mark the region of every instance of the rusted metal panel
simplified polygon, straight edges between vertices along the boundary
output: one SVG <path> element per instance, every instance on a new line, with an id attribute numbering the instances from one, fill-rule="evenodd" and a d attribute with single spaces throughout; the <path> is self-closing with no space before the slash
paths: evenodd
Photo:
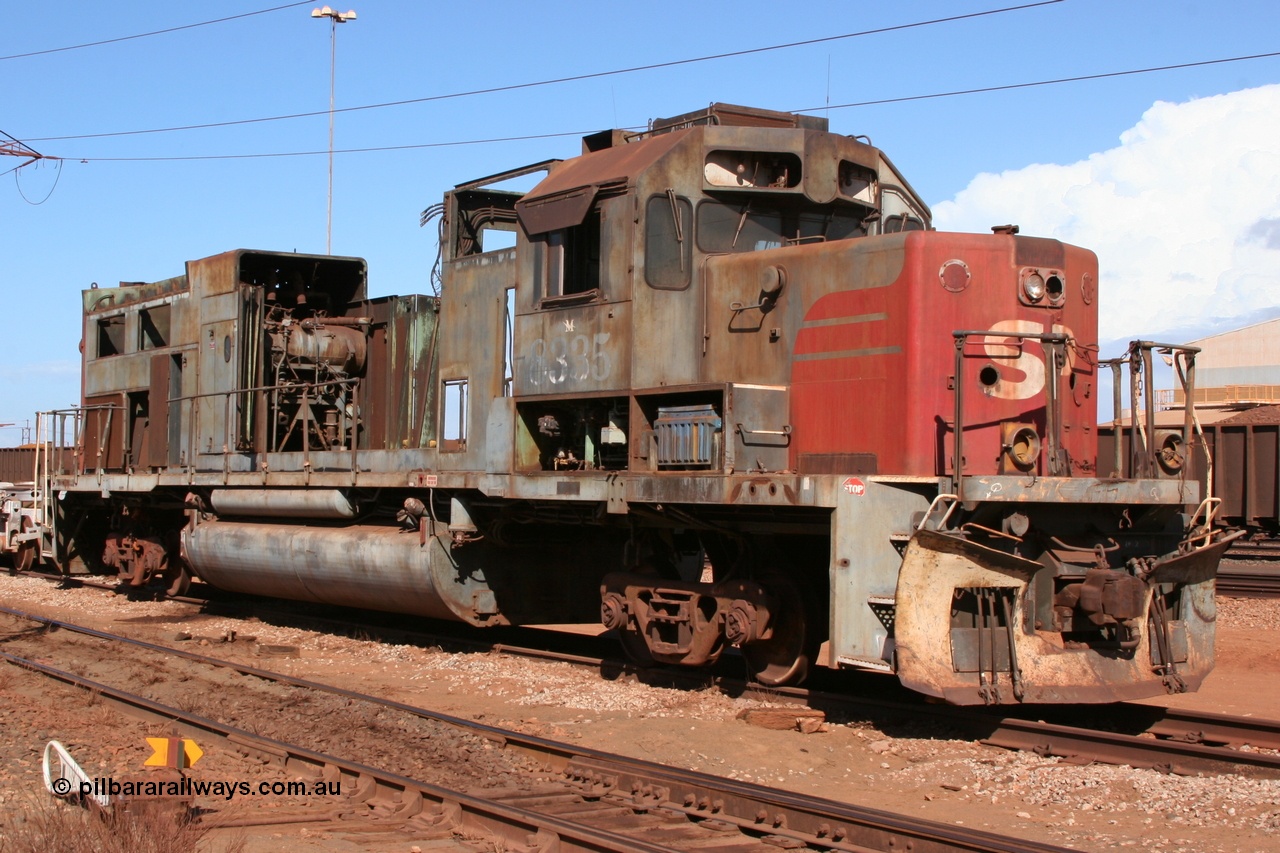
<path id="1" fill-rule="evenodd" d="M 803 137 L 803 172 L 801 185 L 805 197 L 816 204 L 826 204 L 836 200 L 857 201 L 870 207 L 878 207 L 880 195 L 880 173 L 888 170 L 881 154 L 876 148 L 851 138 L 819 132 L 808 132 Z"/>
<path id="2" fill-rule="evenodd" d="M 84 390 L 89 397 L 119 391 L 150 387 L 150 356 L 143 354 L 134 356 L 124 355 L 98 359 L 86 365 L 84 376 Z"/>
<path id="3" fill-rule="evenodd" d="M 559 192 L 543 195 L 535 199 L 526 199 L 516 203 L 521 224 L 528 234 L 540 234 L 576 226 L 582 222 L 595 199 L 599 188 L 595 184 Z"/>
<path id="4" fill-rule="evenodd" d="M 888 302 L 896 293 L 884 292 L 882 304 L 847 312 L 841 302 L 853 298 L 853 291 L 885 289 L 900 275 L 903 261 L 902 236 L 811 245 L 714 258 L 707 263 L 706 325 L 710 335 L 700 377 L 731 376 L 736 382 L 793 386 L 787 422 L 804 425 L 795 433 L 790 446 L 792 468 L 799 454 L 878 452 L 875 448 L 860 446 L 853 433 L 859 420 L 884 421 L 886 433 L 900 434 L 893 411 L 906 405 L 905 395 L 884 393 L 873 385 L 886 381 L 883 367 L 874 367 L 894 355 L 891 337 L 909 320 L 903 311 L 895 312 L 891 323 Z M 734 308 L 762 303 L 761 271 L 778 271 L 765 284 L 785 278 L 776 299 L 757 308 Z M 875 419 L 867 419 L 863 399 L 875 397 L 880 408 Z M 863 301 L 874 301 L 879 297 L 867 294 Z"/>
<path id="5" fill-rule="evenodd" d="M 562 203 L 574 208 L 580 203 L 580 198 L 564 195 L 579 190 L 588 191 L 593 198 L 594 189 L 602 185 L 631 182 L 684 141 L 686 134 L 670 133 L 622 146 L 605 149 L 552 167 L 549 175 L 529 192 L 516 206 L 527 233 L 543 233 L 544 229 L 536 218 L 532 229 L 525 218 L 546 202 L 561 197 L 565 199 Z M 555 216 L 556 222 L 563 217 Z"/>
<path id="6" fill-rule="evenodd" d="M 517 433 L 514 400 L 511 396 L 492 399 L 486 421 L 485 470 L 488 474 L 502 475 L 515 469 L 515 449 L 514 444 Z"/>
<path id="7" fill-rule="evenodd" d="M 1025 633 L 1022 606 L 1027 579 L 1040 568 L 1039 564 L 938 533 L 918 531 L 908 545 L 896 591 L 898 674 L 907 687 L 960 704 L 1007 702 L 1113 701 L 1161 692 L 1167 684 L 1152 663 L 1160 661 L 1146 611 L 1139 618 L 1132 649 L 1102 653 L 1083 647 L 1065 648 L 1053 632 Z M 1213 667 L 1213 626 L 1216 616 L 1212 582 L 1221 553 L 1230 543 L 1229 536 L 1187 555 L 1171 554 L 1158 561 L 1153 583 L 1181 582 L 1183 601 L 1179 643 L 1186 642 L 1184 659 L 1177 664 L 1178 690 L 1195 690 Z M 987 655 L 978 672 L 969 672 L 935 652 L 956 642 L 949 589 L 1009 589 L 1009 607 L 979 652 Z M 1006 645 L 1003 670 L 993 648 L 996 642 Z"/>
<path id="8" fill-rule="evenodd" d="M 118 470 L 124 465 L 125 424 L 126 402 L 123 394 L 106 394 L 85 399 L 85 411 L 81 441 L 83 449 L 82 463 L 85 473 L 101 469 Z"/>
<path id="9" fill-rule="evenodd" d="M 723 441 L 725 448 L 724 466 L 726 471 L 780 471 L 789 469 L 790 444 L 795 427 L 789 419 L 788 388 L 784 385 L 758 385 L 746 383 L 736 383 L 729 386 L 724 405 L 725 428 Z"/>
<path id="10" fill-rule="evenodd" d="M 359 313 L 367 313 L 373 320 L 369 333 L 368 363 L 360 389 L 362 404 L 361 449 L 381 450 L 428 447 L 437 439 L 439 332 L 439 301 L 434 297 L 415 295 L 374 300 L 356 308 Z"/>
<path id="11" fill-rule="evenodd" d="M 515 325 L 514 392 L 516 398 L 537 395 L 604 392 L 624 390 L 632 386 L 628 357 L 633 314 L 631 304 L 624 302 L 559 308 L 553 311 L 517 316 Z"/>
<path id="12" fill-rule="evenodd" d="M 813 478 L 818 484 L 854 480 L 849 489 L 835 489 L 837 505 L 831 524 L 830 603 L 830 656 L 834 665 L 889 671 L 894 659 L 894 596 L 902 556 L 894 544 L 910 534 L 912 517 L 927 510 L 932 494 L 922 484 L 894 484 L 848 476 L 840 478 Z"/>
<path id="13" fill-rule="evenodd" d="M 31 483 L 33 479 L 36 448 L 29 446 L 0 448 L 0 481 L 14 484 Z"/>
<path id="14" fill-rule="evenodd" d="M 1066 259 L 1065 245 L 1059 241 L 1046 238 L 1023 236 L 1014 236 L 1015 262 L 1018 266 L 1060 268 L 1064 266 Z"/>
<path id="15" fill-rule="evenodd" d="M 1273 424 L 1216 424 L 1205 427 L 1214 463 L 1214 495 L 1222 499 L 1220 515 L 1236 523 L 1276 530 L 1280 507 L 1280 426 Z"/>
<path id="16" fill-rule="evenodd" d="M 655 119 L 650 123 L 654 134 L 697 125 L 797 128 L 826 131 L 830 125 L 825 117 L 805 115 L 716 102 L 705 108 L 668 118 Z"/>
<path id="17" fill-rule="evenodd" d="M 515 251 L 503 250 L 451 261 L 446 266 L 446 291 L 441 303 L 440 326 L 450 330 L 449 335 L 442 335 L 439 342 L 440 352 L 437 384 L 466 380 L 466 444 L 442 455 L 441 466 L 456 470 L 483 471 L 486 465 L 486 425 L 489 401 L 504 394 L 502 343 L 506 336 L 507 288 L 516 286 Z M 441 411 L 449 403 L 439 399 L 442 389 L 437 387 L 437 410 Z M 441 440 L 449 437 L 445 430 L 440 429 Z"/>
<path id="18" fill-rule="evenodd" d="M 965 479 L 962 499 L 968 501 L 1114 504 L 1161 505 L 1196 504 L 1200 498 L 1199 486 L 1196 482 L 1167 479 L 1150 479 L 1136 480 L 1050 477 L 974 476 Z"/>
<path id="19" fill-rule="evenodd" d="M 1280 530 L 1280 426 L 1274 423 L 1239 424 L 1214 423 L 1204 425 L 1204 443 L 1198 440 L 1188 454 L 1201 462 L 1192 470 L 1202 496 L 1210 494 L 1205 488 L 1208 470 L 1212 468 L 1213 482 L 1212 495 L 1222 500 L 1217 512 L 1218 520 L 1229 524 L 1250 526 L 1273 532 Z M 1128 460 L 1130 451 L 1130 429 L 1109 425 L 1100 427 L 1099 459 L 1104 468 L 1111 468 L 1116 440 L 1120 442 L 1121 460 Z M 1175 470 L 1158 469 L 1157 473 L 1163 478 L 1178 479 L 1181 475 L 1180 467 Z M 1212 461 L 1211 467 L 1204 463 L 1205 452 Z"/>
<path id="20" fill-rule="evenodd" d="M 169 459 L 168 447 L 170 440 L 170 399 L 173 381 L 171 373 L 172 356 L 166 353 L 151 356 L 150 360 L 148 402 L 148 415 L 147 438 L 144 454 L 140 456 L 138 463 L 140 467 L 161 467 L 167 464 Z"/>
<path id="21" fill-rule="evenodd" d="M 140 283 L 121 282 L 118 288 L 99 287 L 82 290 L 82 303 L 85 314 L 99 313 L 173 296 L 189 289 L 185 275 L 150 283 Z"/>

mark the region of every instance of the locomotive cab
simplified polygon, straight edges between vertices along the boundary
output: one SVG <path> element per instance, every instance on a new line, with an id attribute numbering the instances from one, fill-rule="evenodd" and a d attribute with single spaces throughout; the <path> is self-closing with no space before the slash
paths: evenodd
<path id="1" fill-rule="evenodd" d="M 863 142 L 826 133 L 826 120 L 717 104 L 707 110 L 657 121 L 644 134 L 600 134 L 586 140 L 583 157 L 551 166 L 547 177 L 514 205 L 521 231 L 517 254 L 512 388 L 517 416 L 514 469 L 523 472 L 613 470 L 652 472 L 795 470 L 785 435 L 790 334 L 765 318 L 786 319 L 786 271 L 773 266 L 748 270 L 743 280 L 749 293 L 731 298 L 716 293 L 715 266 L 723 258 L 777 248 L 840 242 L 888 231 L 927 228 L 929 212 L 880 152 Z"/>

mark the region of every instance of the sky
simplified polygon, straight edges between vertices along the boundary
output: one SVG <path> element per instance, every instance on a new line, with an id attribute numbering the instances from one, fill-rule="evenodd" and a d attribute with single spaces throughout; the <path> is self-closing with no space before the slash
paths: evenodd
<path id="1" fill-rule="evenodd" d="M 716 101 L 827 115 L 833 131 L 870 136 L 933 208 L 939 229 L 981 231 L 999 223 L 1089 247 L 1099 254 L 1102 355 L 1117 356 L 1132 337 L 1182 342 L 1280 313 L 1280 56 L 1224 61 L 1280 51 L 1280 5 L 1271 0 L 1211 4 L 1196 0 L 1060 0 L 1043 3 L 960 0 L 892 4 L 818 0 L 785 6 L 760 2 L 605 4 L 594 2 L 431 4 L 394 0 L 348 0 L 358 17 L 336 28 L 332 250 L 368 259 L 371 295 L 429 292 L 435 230 L 418 227 L 419 214 L 453 185 L 548 158 L 576 156 L 581 135 L 690 111 Z M 50 158 L 4 175 L 23 159 L 0 156 L 0 297 L 8 320 L 0 369 L 0 424 L 0 445 L 18 444 L 35 411 L 71 407 L 79 400 L 80 291 L 94 282 L 154 281 L 183 273 L 184 262 L 237 248 L 325 252 L 332 24 L 310 16 L 316 3 L 232 0 L 214 6 L 144 0 L 94 8 L 74 0 L 44 0 L 10 16 L 0 31 L 0 130 Z"/>

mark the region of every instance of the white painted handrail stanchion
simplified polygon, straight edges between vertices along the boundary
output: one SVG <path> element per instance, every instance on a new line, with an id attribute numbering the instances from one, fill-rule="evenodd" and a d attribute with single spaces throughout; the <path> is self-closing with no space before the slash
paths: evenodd
<path id="1" fill-rule="evenodd" d="M 63 798 L 80 795 L 82 782 L 92 786 L 92 780 L 80 767 L 61 743 L 55 740 L 48 743 L 45 749 L 43 759 L 43 772 L 45 784 L 50 793 Z M 104 793 L 92 793 L 87 796 L 101 807 L 106 808 L 110 803 L 110 796 Z"/>

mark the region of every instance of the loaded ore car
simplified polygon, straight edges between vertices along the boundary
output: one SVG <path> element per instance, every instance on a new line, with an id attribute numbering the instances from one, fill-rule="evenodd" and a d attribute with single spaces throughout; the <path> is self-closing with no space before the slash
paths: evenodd
<path id="1" fill-rule="evenodd" d="M 59 563 L 66 572 L 116 572 L 130 583 L 180 590 L 192 574 L 228 590 L 402 612 L 481 626 L 602 620 L 636 660 L 703 667 L 734 647 L 762 683 L 797 682 L 812 665 L 893 672 L 909 688 L 959 704 L 1101 701 L 1196 689 L 1213 664 L 1215 569 L 1230 537 L 1208 527 L 1195 479 L 1101 477 L 1097 457 L 1097 261 L 1091 251 L 1001 227 L 986 235 L 933 232 L 928 208 L 882 152 L 864 141 L 830 132 L 824 119 L 717 104 L 632 134 L 614 130 L 585 138 L 580 156 L 497 174 L 447 192 L 441 212 L 442 295 L 369 298 L 365 262 L 354 258 L 239 250 L 188 263 L 178 278 L 85 291 L 83 407 L 53 415 L 78 449 L 73 462 L 51 469 Z M 501 183 L 546 172 L 529 193 L 503 192 Z"/>
<path id="2" fill-rule="evenodd" d="M 1216 497 L 1215 517 L 1230 526 L 1246 530 L 1253 541 L 1266 542 L 1280 537 L 1280 405 L 1261 405 L 1247 408 L 1226 408 L 1200 420 L 1198 448 L 1185 443 L 1180 423 L 1185 412 L 1178 410 L 1155 410 L 1148 426 L 1144 412 L 1137 425 L 1125 420 L 1100 425 L 1099 457 L 1104 460 L 1117 456 L 1120 461 L 1111 467 L 1126 472 L 1136 470 L 1146 445 L 1153 447 L 1155 464 L 1150 475 L 1175 479 L 1190 475 L 1196 479 L 1204 493 Z M 1184 463 L 1194 467 L 1184 474 Z"/>

